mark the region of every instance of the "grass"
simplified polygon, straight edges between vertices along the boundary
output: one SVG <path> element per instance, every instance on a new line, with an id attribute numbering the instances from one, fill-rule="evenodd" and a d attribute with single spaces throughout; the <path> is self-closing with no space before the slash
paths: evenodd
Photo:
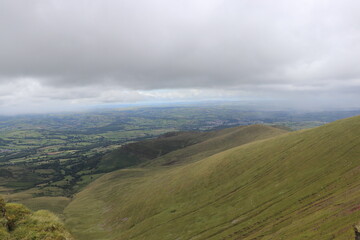
<path id="1" fill-rule="evenodd" d="M 45 196 L 47 197 L 37 197 L 33 198 L 33 197 L 19 201 L 19 203 L 23 204 L 33 211 L 36 211 L 44 209 L 48 210 L 59 215 L 60 215 L 71 200 L 70 198 L 64 197 L 51 197 Z"/>
<path id="2" fill-rule="evenodd" d="M 226 150 L 235 147 L 256 141 L 280 135 L 286 133 L 287 131 L 282 129 L 260 125 L 251 125 L 249 126 L 244 126 L 213 131 L 203 134 L 201 138 L 195 141 L 199 143 L 189 145 L 186 149 L 180 149 L 176 151 L 171 151 L 170 153 L 160 157 L 155 160 L 144 163 L 145 166 L 157 166 L 161 165 L 165 166 L 177 164 L 182 164 L 201 159 Z"/>
<path id="3" fill-rule="evenodd" d="M 157 138 L 128 144 L 110 153 L 103 156 L 99 164 L 98 169 L 102 171 L 111 171 L 131 166 L 142 163 L 168 153 L 205 140 L 214 133 L 192 132 L 172 132 L 174 133 L 169 133 Z"/>
<path id="4" fill-rule="evenodd" d="M 166 149 L 175 149 L 180 147 L 181 149 L 164 155 L 160 158 L 149 161 L 150 168 L 146 168 L 140 169 L 136 168 L 132 169 L 125 169 L 118 172 L 122 179 L 120 183 L 129 186 L 138 181 L 147 181 L 145 177 L 150 173 L 150 176 L 165 171 L 167 171 L 168 167 L 159 167 L 159 165 L 168 165 L 170 166 L 174 164 L 174 159 L 182 159 L 182 161 L 177 161 L 176 165 L 195 160 L 191 156 L 208 156 L 224 150 L 256 140 L 273 137 L 277 135 L 284 134 L 286 131 L 276 128 L 265 126 L 255 125 L 251 126 L 238 127 L 203 133 L 178 133 L 171 137 L 157 139 L 133 144 L 131 149 L 142 153 L 142 157 L 146 152 L 148 157 L 154 155 L 154 150 L 163 149 L 166 153 Z M 97 225 L 99 218 L 99 212 L 95 205 L 90 204 L 78 210 L 82 211 L 77 214 L 81 215 L 84 209 L 88 214 L 95 214 L 82 219 L 77 219 L 73 224 L 80 228 L 89 224 L 93 226 L 91 229 L 84 229 L 85 238 L 89 237 L 100 240 L 104 233 L 104 228 Z M 123 152 L 119 150 L 114 152 L 111 156 L 118 157 L 119 151 Z M 107 205 L 103 205 L 99 208 L 107 209 Z M 150 152 L 144 151 L 144 149 L 152 149 Z M 113 175 L 107 175 L 113 180 Z M 83 192 L 88 192 L 86 188 Z M 190 146 L 184 148 L 187 144 Z M 116 158 L 111 160 L 116 160 Z"/>
<path id="5" fill-rule="evenodd" d="M 189 160 L 165 167 L 150 167 L 139 169 L 126 169 L 104 175 L 92 183 L 76 196 L 65 210 L 68 225 L 78 239 L 180 239 L 339 239 L 353 239 L 352 225 L 360 221 L 360 117 L 354 117 L 311 129 L 288 133 L 265 140 L 260 140 L 236 147 L 231 144 L 236 138 L 231 134 L 216 143 L 200 147 L 195 152 L 194 145 L 178 150 L 177 156 L 186 156 L 190 150 Z M 207 152 L 215 148 L 221 151 L 216 154 Z M 222 143 L 233 149 L 222 149 Z M 165 154 L 160 162 L 167 162 Z M 191 160 L 194 153 L 197 157 Z"/>
<path id="6" fill-rule="evenodd" d="M 157 138 L 128 144 L 104 156 L 99 165 L 99 169 L 103 171 L 109 171 L 141 164 L 143 166 L 163 166 L 183 163 L 208 156 L 225 150 L 237 146 L 250 142 L 275 136 L 287 132 L 287 131 L 277 128 L 259 125 L 251 125 L 232 128 L 228 128 L 209 132 L 171 132 L 163 135 Z M 186 147 L 186 151 L 182 150 Z"/>
<path id="7" fill-rule="evenodd" d="M 1 214 L 0 219 L 0 239 L 5 240 L 74 240 L 70 234 L 65 228 L 63 222 L 56 216 L 52 213 L 45 210 L 41 210 L 34 212 L 31 211 L 22 204 L 14 203 L 7 203 L 0 197 L 0 210 Z"/>

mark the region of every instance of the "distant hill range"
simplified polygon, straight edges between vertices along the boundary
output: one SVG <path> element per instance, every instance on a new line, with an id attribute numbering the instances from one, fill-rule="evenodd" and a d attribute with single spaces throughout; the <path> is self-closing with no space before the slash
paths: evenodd
<path id="1" fill-rule="evenodd" d="M 99 165 L 106 168 L 128 167 L 104 175 L 96 180 L 75 196 L 65 210 L 66 221 L 67 225 L 78 239 L 117 239 L 157 239 L 287 239 L 354 239 L 353 225 L 360 221 L 360 116 L 337 121 L 317 128 L 292 132 L 277 128 L 259 125 L 246 126 L 202 133 L 192 133 L 184 132 L 168 134 L 157 139 L 127 145 L 104 157 Z"/>

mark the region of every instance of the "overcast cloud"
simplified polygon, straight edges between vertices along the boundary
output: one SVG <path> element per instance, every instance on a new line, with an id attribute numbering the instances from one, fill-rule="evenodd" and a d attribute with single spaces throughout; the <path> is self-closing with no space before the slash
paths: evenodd
<path id="1" fill-rule="evenodd" d="M 318 0 L 280 1 L 226 0 L 102 0 L 0 0 L 0 113 L 32 112 L 74 109 L 88 105 L 111 103 L 162 100 L 201 99 L 270 98 L 287 100 L 297 106 L 312 105 L 346 107 L 358 107 L 360 100 L 360 69 L 359 65 L 360 47 L 360 2 L 356 0 L 332 1 Z"/>

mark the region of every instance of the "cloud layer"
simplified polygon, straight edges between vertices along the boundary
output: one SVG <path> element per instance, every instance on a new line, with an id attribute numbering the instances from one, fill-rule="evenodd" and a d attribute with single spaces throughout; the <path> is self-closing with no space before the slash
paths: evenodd
<path id="1" fill-rule="evenodd" d="M 306 0 L 294 1 L 276 0 L 272 1 L 232 0 L 91 0 L 33 0 L 0 0 L 0 106 L 14 106 L 22 102 L 52 100 L 65 104 L 80 102 L 90 103 L 136 101 L 163 97 L 176 99 L 178 95 L 192 97 L 194 92 L 202 92 L 201 98 L 212 97 L 214 91 L 221 91 L 223 96 L 241 96 L 278 97 L 300 99 L 305 96 L 347 96 L 343 104 L 359 102 L 360 78 L 360 69 L 357 65 L 360 54 L 360 27 L 359 2 L 355 0 L 333 1 L 318 1 Z"/>

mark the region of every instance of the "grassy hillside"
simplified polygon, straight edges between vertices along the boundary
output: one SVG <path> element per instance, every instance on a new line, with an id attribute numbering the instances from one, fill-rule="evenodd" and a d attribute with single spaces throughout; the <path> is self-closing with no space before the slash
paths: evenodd
<path id="1" fill-rule="evenodd" d="M 105 172 L 116 170 L 121 168 L 128 167 L 153 159 L 168 153 L 175 150 L 180 149 L 185 147 L 205 140 L 213 135 L 213 133 L 199 132 L 172 132 L 159 136 L 158 138 L 127 144 L 112 152 L 103 156 L 98 166 L 98 170 Z"/>
<path id="2" fill-rule="evenodd" d="M 190 132 L 171 134 L 163 136 L 157 139 L 149 140 L 131 144 L 130 147 L 120 149 L 113 153 L 113 159 L 109 158 L 110 163 L 118 161 L 122 162 L 124 160 L 119 157 L 119 151 L 128 155 L 138 156 L 151 146 L 159 151 L 165 152 L 160 149 L 169 149 L 169 146 L 180 146 L 186 142 L 189 146 L 169 153 L 152 160 L 148 157 L 147 161 L 143 159 L 142 168 L 137 168 L 125 169 L 119 172 L 122 179 L 117 179 L 124 184 L 130 184 L 134 183 L 136 177 L 139 176 L 141 181 L 143 176 L 150 173 L 152 175 L 172 168 L 180 163 L 185 164 L 190 161 L 199 160 L 206 156 L 220 152 L 227 149 L 261 139 L 272 137 L 286 133 L 286 131 L 273 127 L 258 125 L 251 125 L 206 132 Z M 89 205 L 90 209 L 79 209 L 78 215 L 79 219 L 75 222 L 77 229 L 84 228 L 84 236 L 99 239 L 104 236 L 104 229 L 98 225 L 99 217 L 96 208 L 97 204 Z M 87 211 L 91 215 L 84 218 L 80 217 L 83 210 Z M 98 207 L 107 207 L 99 202 Z M 92 230 L 86 229 L 90 226 L 93 226 Z M 167 165 L 164 167 L 159 167 L 163 165 Z M 106 157 L 112 156 L 108 154 Z"/>
<path id="3" fill-rule="evenodd" d="M 144 163 L 143 166 L 160 166 L 158 165 L 167 166 L 177 164 L 181 164 L 199 160 L 200 159 L 207 157 L 226 150 L 235 147 L 252 142 L 277 136 L 286 133 L 288 130 L 262 125 L 251 125 L 247 126 L 242 126 L 233 128 L 229 128 L 216 131 L 212 131 L 207 133 L 201 142 L 192 145 L 184 149 L 180 149 L 159 157 L 151 161 Z"/>
<path id="4" fill-rule="evenodd" d="M 79 239 L 196 239 L 353 239 L 352 225 L 360 221 L 360 117 L 354 117 L 329 124 L 313 129 L 284 134 L 277 137 L 245 144 L 189 163 L 160 168 L 125 169 L 105 175 L 88 186 L 84 191 L 80 192 L 65 210 L 68 226 Z M 181 150 L 186 152 L 191 146 Z"/>
<path id="5" fill-rule="evenodd" d="M 98 166 L 98 170 L 108 172 L 110 171 L 141 164 L 145 166 L 171 165 L 177 163 L 181 163 L 211 155 L 230 148 L 254 141 L 271 137 L 287 132 L 288 131 L 268 126 L 256 125 L 244 126 L 224 129 L 206 132 L 173 132 L 162 135 L 157 138 L 133 143 L 125 145 L 118 149 L 104 156 Z"/>
<path id="6" fill-rule="evenodd" d="M 105 172 L 131 166 L 141 163 L 154 166 L 166 164 L 173 162 L 172 158 L 167 159 L 168 153 L 178 149 L 182 149 L 187 146 L 199 144 L 205 146 L 207 145 L 202 143 L 210 139 L 226 140 L 226 136 L 230 137 L 233 136 L 235 140 L 231 140 L 232 144 L 238 145 L 242 142 L 247 142 L 257 138 L 264 138 L 283 133 L 278 128 L 255 126 L 240 127 L 204 132 L 193 131 L 189 132 L 170 132 L 153 139 L 127 144 L 116 150 L 102 157 L 99 165 L 91 171 L 79 171 L 81 175 L 72 189 L 76 191 L 81 189 L 94 180 L 99 177 Z M 64 209 L 70 201 L 68 192 L 64 192 L 61 187 L 73 184 L 75 178 L 68 178 L 69 181 L 61 180 L 56 182 L 41 184 L 35 188 L 33 188 L 23 191 L 12 191 L 10 188 L 0 187 L 0 194 L 4 195 L 7 201 L 21 203 L 25 205 L 32 210 L 35 211 L 42 209 L 46 209 L 61 216 Z M 222 144 L 222 148 L 216 149 L 212 146 L 210 151 L 204 148 L 198 147 L 192 148 L 199 152 L 204 151 L 208 154 L 220 151 L 225 147 L 230 148 L 231 144 Z M 23 178 L 21 171 L 11 178 L 2 179 L 0 170 L 0 182 L 3 184 L 12 180 L 14 183 L 19 184 L 19 179 Z M 180 155 L 169 155 L 180 157 L 185 160 L 185 155 L 179 150 Z M 189 151 L 187 155 L 192 154 L 195 156 L 195 151 Z M 164 159 L 158 160 L 158 156 L 164 156 L 166 161 Z M 25 185 L 32 182 L 28 180 L 24 180 Z M 53 173 L 50 168 L 49 170 L 44 173 Z M 5 177 L 6 172 L 2 173 Z M 87 176 L 91 172 L 95 172 Z"/>

